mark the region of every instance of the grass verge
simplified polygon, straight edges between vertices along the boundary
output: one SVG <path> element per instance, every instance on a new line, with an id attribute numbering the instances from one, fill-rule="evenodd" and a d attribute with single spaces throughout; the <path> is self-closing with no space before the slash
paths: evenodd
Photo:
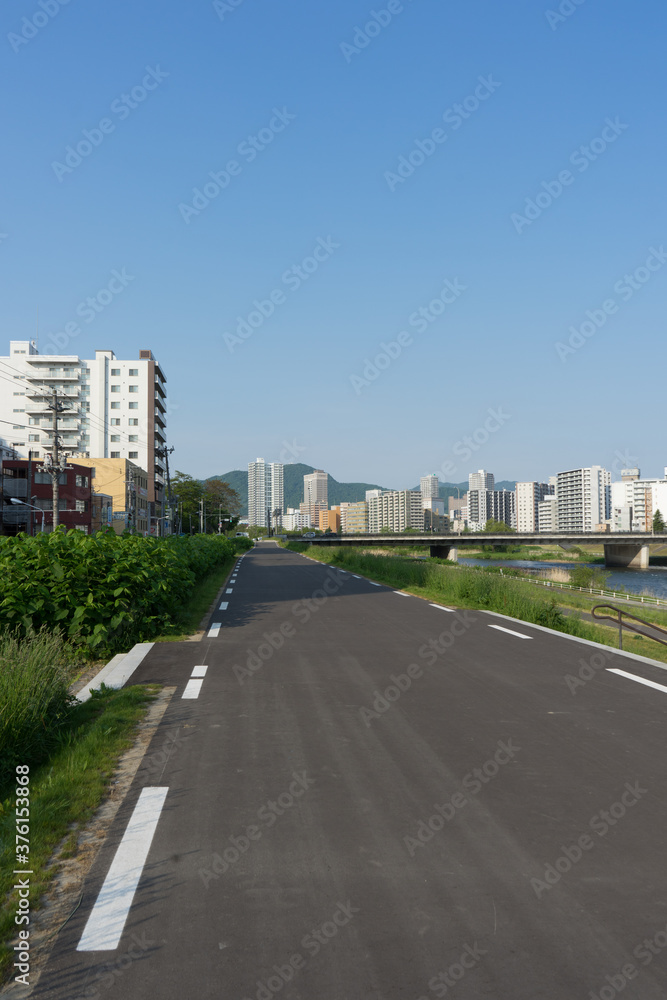
<path id="1" fill-rule="evenodd" d="M 559 602 L 551 595 L 545 599 L 537 595 L 535 585 L 515 577 L 501 576 L 496 568 L 459 567 L 437 560 L 419 561 L 394 555 L 372 555 L 349 549 L 334 547 L 319 548 L 302 543 L 287 543 L 285 547 L 297 552 L 307 552 L 311 558 L 368 576 L 375 580 L 430 600 L 453 604 L 458 607 L 493 611 L 612 647 L 618 647 L 618 629 L 583 621 L 577 612 L 590 610 L 591 602 L 578 593 L 559 592 Z M 667 663 L 667 647 L 638 636 L 624 635 L 624 648 L 630 652 Z M 664 624 L 664 615 L 656 611 L 642 612 L 641 617 Z M 575 613 L 563 614 L 564 606 Z M 560 601 L 561 594 L 568 595 Z"/>
<path id="2" fill-rule="evenodd" d="M 61 733 L 60 746 L 45 764 L 30 770 L 30 852 L 29 856 L 30 884 L 30 907 L 34 910 L 52 878 L 49 862 L 58 844 L 66 838 L 71 855 L 75 842 L 75 834 L 93 815 L 105 796 L 108 783 L 123 752 L 131 745 L 135 726 L 143 717 L 154 694 L 154 689 L 138 686 L 116 691 L 104 688 L 99 692 L 94 692 L 89 701 L 74 708 L 70 715 L 67 730 Z M 18 900 L 12 888 L 17 877 L 11 873 L 22 865 L 16 863 L 16 847 L 15 789 L 13 784 L 0 788 L 0 985 L 13 975 L 13 951 L 9 946 L 19 930 L 14 921 Z"/>
<path id="3" fill-rule="evenodd" d="M 199 629 L 200 623 L 209 610 L 218 592 L 224 583 L 237 556 L 224 561 L 197 583 L 190 598 L 184 607 L 179 618 L 173 625 L 172 630 L 157 637 L 154 641 L 162 642 L 175 641 L 182 641 L 188 638 Z"/>

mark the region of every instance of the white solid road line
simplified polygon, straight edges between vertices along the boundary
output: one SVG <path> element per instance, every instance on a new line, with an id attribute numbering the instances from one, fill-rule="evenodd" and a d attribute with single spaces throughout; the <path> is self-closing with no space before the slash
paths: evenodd
<path id="1" fill-rule="evenodd" d="M 196 665 L 193 669 L 191 677 L 204 677 L 206 674 L 208 668 L 207 665 Z"/>
<path id="2" fill-rule="evenodd" d="M 87 922 L 76 951 L 105 951 L 117 949 L 167 794 L 168 787 L 152 787 L 143 788 L 105 880 Z"/>
<path id="3" fill-rule="evenodd" d="M 434 607 L 447 612 L 452 613 L 456 613 L 455 610 L 448 607 L 442 606 L 438 604 L 432 603 L 430 603 L 430 606 Z"/>
<path id="4" fill-rule="evenodd" d="M 399 591 L 395 591 L 393 592 L 401 596 L 411 597 L 413 595 L 403 592 Z"/>
<path id="5" fill-rule="evenodd" d="M 638 676 L 617 668 L 605 668 L 610 672 L 626 677 L 642 684 L 667 693 L 667 686 L 665 686 L 647 679 Z"/>
<path id="6" fill-rule="evenodd" d="M 222 622 L 217 622 L 211 624 L 207 637 L 213 638 L 217 637 L 222 626 Z"/>
<path id="7" fill-rule="evenodd" d="M 219 610 L 227 610 L 229 602 L 222 602 L 220 606 Z"/>
<path id="8" fill-rule="evenodd" d="M 182 694 L 182 699 L 195 699 L 199 696 L 203 682 L 203 679 L 199 679 L 191 678 L 188 682 Z"/>
<path id="9" fill-rule="evenodd" d="M 498 625 L 488 625 L 488 627 L 499 630 L 524 639 L 532 639 L 533 637 Z"/>

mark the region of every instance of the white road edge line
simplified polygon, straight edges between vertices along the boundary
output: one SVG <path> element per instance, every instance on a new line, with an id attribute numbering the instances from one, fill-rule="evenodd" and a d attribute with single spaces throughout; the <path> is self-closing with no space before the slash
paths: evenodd
<path id="1" fill-rule="evenodd" d="M 361 577 L 357 575 L 354 575 L 353 573 L 354 578 L 357 579 L 361 579 Z"/>
<path id="2" fill-rule="evenodd" d="M 665 686 L 647 679 L 638 676 L 617 668 L 605 668 L 610 672 L 626 677 L 642 684 L 667 693 L 667 686 Z"/>
<path id="3" fill-rule="evenodd" d="M 524 639 L 532 639 L 533 637 L 498 625 L 489 624 L 488 627 L 502 631 Z"/>
<path id="4" fill-rule="evenodd" d="M 378 587 L 382 585 L 380 584 L 372 581 L 367 581 L 372 585 Z"/>
<path id="5" fill-rule="evenodd" d="M 193 669 L 191 676 L 192 678 L 199 677 L 205 677 L 208 667 L 207 665 L 196 665 Z"/>
<path id="6" fill-rule="evenodd" d="M 207 637 L 213 638 L 217 637 L 222 626 L 222 622 L 215 622 L 217 623 L 212 623 L 208 632 Z"/>
<path id="7" fill-rule="evenodd" d="M 195 699 L 199 696 L 203 682 L 202 678 L 197 679 L 191 678 L 186 685 L 182 695 L 182 699 Z"/>
<path id="8" fill-rule="evenodd" d="M 143 788 L 86 925 L 76 950 L 81 951 L 115 950 L 119 943 L 146 860 L 168 791 L 168 787 L 151 786 Z"/>
<path id="9" fill-rule="evenodd" d="M 411 597 L 412 596 L 411 594 L 400 591 L 395 591 L 393 592 L 401 596 Z"/>
<path id="10" fill-rule="evenodd" d="M 430 606 L 450 613 L 456 613 L 455 609 L 452 609 L 448 607 L 433 603 L 430 603 Z"/>

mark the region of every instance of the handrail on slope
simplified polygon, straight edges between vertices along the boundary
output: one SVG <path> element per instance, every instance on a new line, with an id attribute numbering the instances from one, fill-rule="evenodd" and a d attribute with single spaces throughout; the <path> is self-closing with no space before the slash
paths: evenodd
<path id="1" fill-rule="evenodd" d="M 591 612 L 593 618 L 597 620 L 610 620 L 617 624 L 619 629 L 619 649 L 623 649 L 622 642 L 623 627 L 646 638 L 652 639 L 667 646 L 667 629 L 663 627 L 630 614 L 627 610 L 610 605 L 595 605 Z M 624 619 L 629 619 L 655 631 L 662 633 L 666 637 L 663 639 L 645 632 Z M 598 611 L 612 611 L 615 615 L 605 614 L 597 614 Z"/>

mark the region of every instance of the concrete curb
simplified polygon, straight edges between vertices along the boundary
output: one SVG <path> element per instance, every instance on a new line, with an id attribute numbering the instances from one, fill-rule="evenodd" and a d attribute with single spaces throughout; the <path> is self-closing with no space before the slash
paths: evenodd
<path id="1" fill-rule="evenodd" d="M 99 689 L 103 682 L 108 688 L 121 689 L 143 660 L 155 643 L 149 643 L 137 643 L 127 654 L 116 654 L 89 683 L 84 686 L 76 696 L 78 702 L 86 702 L 91 696 L 92 690 Z"/>

